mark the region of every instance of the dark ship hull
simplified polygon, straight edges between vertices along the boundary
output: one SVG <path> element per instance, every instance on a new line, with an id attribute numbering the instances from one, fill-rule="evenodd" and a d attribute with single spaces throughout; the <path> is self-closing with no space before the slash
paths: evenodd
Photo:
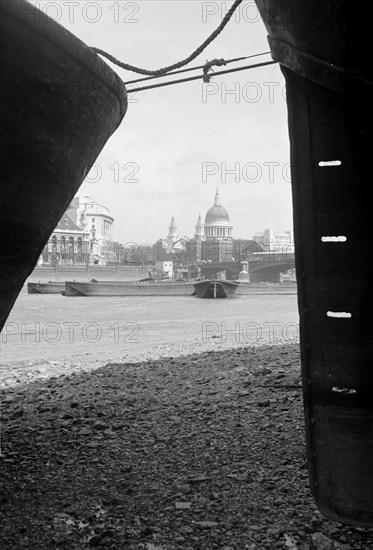
<path id="1" fill-rule="evenodd" d="M 229 298 L 233 296 L 236 292 L 238 287 L 237 283 L 225 281 L 215 280 L 209 280 L 207 281 L 201 281 L 194 284 L 195 291 L 197 297 L 202 298 Z"/>
<path id="2" fill-rule="evenodd" d="M 294 218 L 294 235 L 300 321 L 301 356 L 310 486 L 319 509 L 332 520 L 369 526 L 373 524 L 373 371 L 373 291 L 370 253 L 373 239 L 371 228 L 371 203 L 366 198 L 366 190 L 371 178 L 370 159 L 373 146 L 373 110 L 371 104 L 373 88 L 373 67 L 364 53 L 370 50 L 370 19 L 346 0 L 315 0 L 307 2 L 255 0 L 268 31 L 272 57 L 280 63 L 286 80 Z"/>
<path id="3" fill-rule="evenodd" d="M 1 127 L 0 148 L 2 163 L 1 172 L 0 225 L 0 331 L 3 326 L 18 295 L 36 263 L 49 237 L 108 139 L 120 123 L 127 108 L 126 92 L 120 78 L 90 48 L 45 14 L 24 0 L 0 2 L 0 65 Z"/>

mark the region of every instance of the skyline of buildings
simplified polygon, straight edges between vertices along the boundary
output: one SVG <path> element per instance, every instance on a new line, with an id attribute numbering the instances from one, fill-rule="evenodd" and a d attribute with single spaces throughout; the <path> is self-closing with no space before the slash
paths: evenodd
<path id="1" fill-rule="evenodd" d="M 107 207 L 95 201 L 90 196 L 74 197 L 52 234 L 39 260 L 39 264 L 50 263 L 67 265 L 97 263 L 103 265 L 113 263 L 122 263 L 142 257 L 140 261 L 150 260 L 150 250 L 152 262 L 168 260 L 171 256 L 177 261 L 185 263 L 194 263 L 202 261 L 225 262 L 240 261 L 243 252 L 278 251 L 285 250 L 289 252 L 294 250 L 292 231 L 277 232 L 269 228 L 255 234 L 250 238 L 233 238 L 233 226 L 227 211 L 221 203 L 219 190 L 217 186 L 213 204 L 206 212 L 203 222 L 200 212 L 196 221 L 193 238 L 178 233 L 174 214 L 172 216 L 166 238 L 158 238 L 153 244 L 137 243 L 133 240 L 122 243 L 114 240 L 114 220 Z M 146 254 L 138 252 L 141 247 L 147 250 Z M 131 244 L 130 251 L 127 245 Z"/>
<path id="2" fill-rule="evenodd" d="M 200 213 L 195 226 L 194 237 L 188 238 L 178 234 L 174 214 L 172 216 L 167 237 L 163 239 L 158 239 L 153 247 L 155 261 L 165 260 L 169 257 L 181 258 L 184 252 L 183 263 L 209 262 L 227 262 L 238 261 L 252 253 L 265 251 L 294 252 L 293 231 L 277 232 L 271 229 L 266 229 L 261 232 L 257 232 L 250 238 L 233 238 L 233 226 L 227 211 L 221 203 L 219 190 L 217 186 L 215 194 L 214 203 L 207 211 L 203 223 Z"/>
<path id="3" fill-rule="evenodd" d="M 294 244 L 294 237 L 293 230 L 278 231 L 271 228 L 267 228 L 263 230 L 254 232 L 251 237 L 243 236 L 236 237 L 236 239 L 241 240 L 249 239 L 254 240 L 263 245 L 266 249 L 277 250 L 281 248 L 281 246 L 286 246 L 290 243 Z M 203 236 L 204 239 L 208 235 L 211 237 L 217 237 L 216 232 L 214 235 L 214 225 L 211 227 L 207 224 L 208 231 L 204 232 L 204 228 L 206 224 L 206 218 L 204 224 L 200 213 L 195 224 L 194 237 L 188 237 L 187 235 L 177 232 L 176 218 L 173 213 L 171 219 L 168 229 L 167 237 L 158 239 L 167 242 L 173 241 L 175 249 L 180 248 L 180 243 L 185 242 L 197 236 Z M 232 236 L 233 226 L 230 226 L 229 236 Z M 152 240 L 148 240 L 142 244 L 150 244 Z M 220 199 L 220 194 L 219 187 L 217 187 L 218 194 Z M 220 231 L 224 230 L 221 226 Z M 227 213 L 226 209 L 224 207 L 225 213 Z"/>
<path id="4" fill-rule="evenodd" d="M 292 208 L 288 128 L 283 76 L 279 64 L 213 78 L 208 86 L 200 79 L 184 85 L 164 87 L 149 92 L 130 94 L 129 109 L 122 123 L 106 145 L 80 188 L 80 196 L 89 195 L 99 203 L 108 207 L 114 219 L 114 240 L 125 244 L 131 242 L 152 244 L 156 239 L 165 237 L 173 213 L 180 235 L 193 237 L 195 222 L 200 211 L 202 218 L 213 200 L 216 184 L 233 223 L 235 238 L 250 238 L 255 232 L 267 228 L 280 231 L 292 228 Z M 85 42 L 102 48 L 121 59 L 125 46 L 131 53 L 131 62 L 138 66 L 156 68 L 185 57 L 186 52 L 203 42 L 221 21 L 220 12 L 202 22 L 200 2 L 169 2 L 161 6 L 153 2 L 141 2 L 138 24 L 119 24 L 114 22 L 110 3 L 100 2 L 104 16 L 97 25 L 81 17 L 71 20 L 68 9 L 62 5 L 62 24 Z M 250 52 L 265 52 L 268 48 L 266 28 L 258 16 L 258 21 L 249 24 L 242 17 L 240 21 L 233 20 L 206 50 L 202 61 L 221 57 L 223 51 L 226 59 L 242 56 L 242 44 L 249 43 Z M 122 79 L 124 70 L 112 64 L 112 68 Z M 248 79 L 255 80 L 255 87 L 247 87 Z M 141 47 L 133 48 L 141 33 Z M 105 31 L 97 34 L 98 25 Z"/>

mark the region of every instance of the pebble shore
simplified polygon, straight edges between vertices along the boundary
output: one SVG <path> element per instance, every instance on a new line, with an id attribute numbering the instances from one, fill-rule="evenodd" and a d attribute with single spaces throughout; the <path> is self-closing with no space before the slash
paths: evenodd
<path id="1" fill-rule="evenodd" d="M 0 547 L 9 550 L 26 548 L 80 550 L 94 547 L 121 550 L 296 550 L 373 550 L 373 530 L 328 521 L 318 512 L 309 491 L 305 446 L 299 348 L 297 344 L 254 347 L 242 347 L 211 340 L 204 344 L 169 346 L 130 351 L 124 356 L 84 355 L 53 361 L 38 361 L 2 367 L 0 371 L 1 427 L 0 483 Z"/>

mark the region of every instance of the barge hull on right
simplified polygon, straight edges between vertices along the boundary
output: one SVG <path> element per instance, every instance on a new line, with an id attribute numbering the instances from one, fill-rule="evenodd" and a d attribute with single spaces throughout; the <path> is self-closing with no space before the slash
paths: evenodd
<path id="1" fill-rule="evenodd" d="M 331 520 L 358 525 L 373 526 L 373 312 L 371 203 L 367 198 L 367 188 L 371 180 L 370 158 L 373 147 L 373 115 L 371 103 L 373 87 L 373 67 L 363 54 L 370 49 L 371 18 L 345 0 L 331 0 L 295 3 L 288 0 L 274 1 L 256 0 L 268 31 L 272 57 L 280 63 L 286 81 L 291 160 L 296 269 L 297 273 L 303 387 L 310 486 L 319 509 Z"/>

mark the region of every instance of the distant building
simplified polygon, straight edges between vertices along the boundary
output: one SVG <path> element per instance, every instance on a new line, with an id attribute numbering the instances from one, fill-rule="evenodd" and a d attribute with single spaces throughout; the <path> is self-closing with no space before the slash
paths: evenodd
<path id="1" fill-rule="evenodd" d="M 169 227 L 169 231 L 167 239 L 169 246 L 172 247 L 178 240 L 177 229 L 174 217 L 174 215 L 172 215 L 172 218 Z"/>
<path id="2" fill-rule="evenodd" d="M 173 277 L 173 262 L 171 261 L 157 261 L 155 267 L 156 272 L 162 274 L 166 277 L 172 279 Z"/>
<path id="3" fill-rule="evenodd" d="M 207 210 L 204 223 L 202 223 L 201 215 L 199 215 L 195 229 L 194 238 L 188 241 L 186 245 L 186 260 L 189 265 L 201 262 L 219 263 L 220 262 L 230 262 L 234 261 L 234 251 L 232 233 L 233 227 L 230 221 L 227 210 L 220 204 L 220 196 L 217 188 L 215 195 L 214 204 Z"/>
<path id="4" fill-rule="evenodd" d="M 177 230 L 174 215 L 172 217 L 167 238 L 158 240 L 153 247 L 153 255 L 154 261 L 159 261 L 173 258 L 174 263 L 191 265 L 202 261 L 209 262 L 230 262 L 234 261 L 234 251 L 232 233 L 233 228 L 226 210 L 220 203 L 220 198 L 218 188 L 216 191 L 214 203 L 208 210 L 206 214 L 204 224 L 200 214 L 198 218 L 195 227 L 194 237 L 191 239 L 177 235 Z"/>
<path id="5" fill-rule="evenodd" d="M 89 232 L 78 226 L 67 211 L 66 211 L 54 230 L 53 233 L 43 251 L 42 256 L 42 263 L 66 265 L 86 264 L 90 262 L 91 249 L 91 245 L 89 237 Z"/>
<path id="6" fill-rule="evenodd" d="M 202 260 L 202 243 L 206 238 L 204 231 L 204 226 L 200 213 L 195 226 L 195 232 L 193 238 L 187 241 L 186 246 L 186 263 L 190 265 L 198 262 Z"/>
<path id="7" fill-rule="evenodd" d="M 215 195 L 214 205 L 209 208 L 206 214 L 204 226 L 204 233 L 207 241 L 232 241 L 232 227 L 227 210 L 220 204 L 220 196 L 217 188 Z"/>
<path id="8" fill-rule="evenodd" d="M 209 208 L 206 214 L 204 226 L 205 240 L 202 244 L 202 260 L 214 263 L 225 262 L 230 262 L 234 261 L 234 252 L 232 232 L 233 228 L 227 211 L 220 203 L 220 198 L 218 188 L 215 195 L 214 205 Z"/>
<path id="9" fill-rule="evenodd" d="M 206 237 L 204 229 L 204 225 L 201 218 L 201 214 L 200 213 L 195 226 L 195 231 L 194 238 L 198 240 L 202 240 L 202 241 L 206 239 Z"/>
<path id="10" fill-rule="evenodd" d="M 182 262 L 184 260 L 186 247 L 187 238 L 181 236 L 177 234 L 177 227 L 175 221 L 174 215 L 173 215 L 170 222 L 168 234 L 166 239 L 159 239 L 153 246 L 153 259 L 155 262 L 168 260 L 172 257 L 173 260 Z"/>
<path id="11" fill-rule="evenodd" d="M 251 239 L 234 239 L 234 256 L 236 262 L 240 262 L 249 260 L 250 256 L 255 253 L 259 253 L 264 251 L 264 247 L 258 242 Z"/>
<path id="12" fill-rule="evenodd" d="M 58 223 L 42 253 L 42 263 L 70 265 L 96 263 L 105 265 L 109 261 L 114 259 L 113 240 L 113 227 L 114 219 L 110 216 L 107 208 L 86 197 L 82 200 L 75 196 L 66 211 Z"/>
<path id="13" fill-rule="evenodd" d="M 109 261 L 115 261 L 113 234 L 113 228 L 114 218 L 110 216 L 108 208 L 90 199 L 90 197 L 85 197 L 79 204 L 76 213 L 80 226 L 85 228 L 89 232 L 92 245 L 91 252 L 94 257 L 94 261 L 104 265 Z"/>
<path id="14" fill-rule="evenodd" d="M 166 241 L 162 239 L 159 239 L 153 246 L 153 260 L 154 262 L 166 260 L 168 259 L 170 254 L 170 250 L 168 246 Z"/>
<path id="15" fill-rule="evenodd" d="M 196 224 L 193 238 L 189 239 L 178 235 L 174 215 L 171 219 L 167 238 L 158 240 L 153 246 L 153 261 L 160 261 L 173 260 L 177 266 L 191 266 L 203 263 L 228 263 L 233 262 L 238 263 L 248 261 L 253 254 L 267 251 L 284 252 L 294 252 L 293 231 L 286 231 L 282 233 L 276 232 L 270 229 L 255 233 L 252 239 L 233 239 L 233 228 L 228 212 L 222 205 L 220 201 L 219 189 L 217 188 L 215 193 L 214 204 L 208 209 L 203 223 L 201 215 L 199 215 Z"/>
<path id="16" fill-rule="evenodd" d="M 294 252 L 294 242 L 293 231 L 275 232 L 270 229 L 266 229 L 262 232 L 258 232 L 253 235 L 253 240 L 261 245 L 265 251 L 288 252 Z"/>

